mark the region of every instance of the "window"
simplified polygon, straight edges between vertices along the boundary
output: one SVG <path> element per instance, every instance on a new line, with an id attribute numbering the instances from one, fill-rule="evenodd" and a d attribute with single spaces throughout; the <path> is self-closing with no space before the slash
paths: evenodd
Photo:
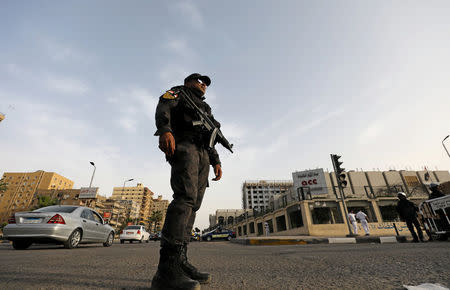
<path id="1" fill-rule="evenodd" d="M 93 220 L 95 220 L 97 222 L 102 224 L 103 222 L 102 218 L 96 213 L 96 212 L 92 211 L 91 212 L 93 216 Z"/>
<path id="2" fill-rule="evenodd" d="M 299 205 L 295 205 L 290 207 L 286 209 L 286 211 L 288 215 L 289 224 L 291 229 L 294 228 L 302 227 L 303 225 L 302 214 Z"/>
<path id="3" fill-rule="evenodd" d="M 284 231 L 288 228 L 286 228 L 286 223 L 285 216 L 284 215 L 276 217 L 277 231 Z"/>
<path id="4" fill-rule="evenodd" d="M 95 220 L 93 214 L 91 210 L 85 209 L 80 216 L 83 218 L 90 220 L 94 220 L 93 221 Z"/>
<path id="5" fill-rule="evenodd" d="M 398 214 L 396 209 L 396 205 L 386 205 L 384 206 L 379 206 L 379 208 L 382 218 L 383 222 L 391 222 L 398 221 L 399 219 Z"/>
<path id="6" fill-rule="evenodd" d="M 311 210 L 311 214 L 313 219 L 313 223 L 316 224 L 328 224 L 343 223 L 343 220 L 342 215 L 338 207 L 338 203 L 334 202 L 318 202 L 317 206 L 312 208 Z"/>
<path id="7" fill-rule="evenodd" d="M 258 233 L 256 234 L 260 235 L 263 235 L 263 227 L 262 223 L 257 223 L 257 227 Z"/>
<path id="8" fill-rule="evenodd" d="M 66 213 L 71 213 L 77 209 L 79 207 L 71 206 L 50 206 L 42 208 L 32 211 L 35 212 L 49 212 Z"/>

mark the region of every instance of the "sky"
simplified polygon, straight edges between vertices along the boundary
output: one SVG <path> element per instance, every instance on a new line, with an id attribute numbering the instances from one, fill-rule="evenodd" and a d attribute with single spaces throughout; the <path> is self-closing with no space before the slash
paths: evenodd
<path id="1" fill-rule="evenodd" d="M 88 187 L 93 170 L 90 160 L 97 164 L 93 186 L 99 186 L 101 195 L 110 196 L 114 186 L 122 186 L 125 180 L 133 178 L 127 185 L 143 184 L 159 195 L 171 201 L 170 168 L 158 146 L 154 115 L 159 96 L 171 87 L 181 84 L 187 75 L 196 72 L 210 76 L 212 83 L 205 95 L 222 127 L 222 132 L 234 146 L 234 155 L 217 144 L 223 167 L 222 181 L 211 182 L 197 216 L 196 227 L 205 228 L 209 225 L 208 216 L 218 209 L 241 208 L 242 183 L 246 180 L 291 180 L 293 171 L 317 168 L 332 169 L 330 153 L 342 155 L 343 167 L 350 169 L 378 170 L 399 169 L 450 169 L 450 161 L 440 141 L 450 133 L 450 22 L 448 1 L 297 1 L 236 0 L 224 1 L 37 1 L 5 0 L 0 2 L 0 111 L 7 116 L 0 124 L 0 172 L 30 172 L 38 170 L 56 172 L 74 181 L 74 188 Z"/>

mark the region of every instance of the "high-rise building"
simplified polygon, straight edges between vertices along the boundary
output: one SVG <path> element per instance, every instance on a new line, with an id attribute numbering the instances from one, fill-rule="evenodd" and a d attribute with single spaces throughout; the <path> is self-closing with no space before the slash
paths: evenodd
<path id="1" fill-rule="evenodd" d="M 242 201 L 243 209 L 253 209 L 261 211 L 265 210 L 269 208 L 269 200 L 271 196 L 284 193 L 288 190 L 293 186 L 293 181 L 272 181 L 260 180 L 258 181 L 245 181 L 242 188 Z"/>
<path id="2" fill-rule="evenodd" d="M 165 219 L 169 202 L 168 200 L 164 200 L 162 199 L 162 195 L 159 195 L 158 198 L 154 199 L 153 200 L 150 216 L 151 216 L 153 212 L 157 212 L 157 211 L 161 212 L 162 216 L 162 218 L 161 222 L 156 225 L 156 230 L 159 231 L 162 229 L 162 225 L 164 224 Z M 152 230 L 153 229 L 155 228 L 153 224 Z"/>
<path id="3" fill-rule="evenodd" d="M 1 181 L 6 184 L 7 188 L 5 192 L 0 192 L 0 223 L 6 222 L 9 216 L 14 212 L 28 210 L 30 207 L 37 190 L 48 190 L 73 189 L 74 182 L 56 173 L 39 170 L 35 172 L 21 172 L 17 173 L 5 172 L 2 177 Z"/>
<path id="4" fill-rule="evenodd" d="M 140 208 L 139 213 L 139 217 L 137 223 L 142 223 L 148 226 L 148 220 L 151 213 L 152 204 L 154 199 L 152 198 L 154 194 L 149 188 L 145 187 L 139 182 L 136 187 L 113 187 L 113 193 L 110 199 L 119 200 L 132 200 L 139 204 Z"/>

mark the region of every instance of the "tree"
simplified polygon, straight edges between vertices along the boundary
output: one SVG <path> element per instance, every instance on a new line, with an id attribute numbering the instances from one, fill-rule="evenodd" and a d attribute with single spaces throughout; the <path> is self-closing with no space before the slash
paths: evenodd
<path id="1" fill-rule="evenodd" d="M 157 226 L 162 220 L 162 213 L 159 211 L 154 211 L 150 217 L 149 219 L 149 223 L 153 224 L 154 222 L 154 232 L 156 232 Z"/>
<path id="2" fill-rule="evenodd" d="M 58 200 L 56 199 L 52 199 L 51 197 L 47 196 L 39 196 L 38 199 L 38 204 L 36 208 L 36 209 L 44 207 L 58 204 Z"/>

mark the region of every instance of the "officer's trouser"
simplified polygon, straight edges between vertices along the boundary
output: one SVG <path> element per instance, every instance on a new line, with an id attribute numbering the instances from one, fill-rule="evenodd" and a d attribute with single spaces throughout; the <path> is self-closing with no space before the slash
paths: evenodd
<path id="1" fill-rule="evenodd" d="M 355 235 L 358 234 L 358 228 L 357 223 L 358 222 L 354 221 L 352 222 L 351 223 L 353 228 L 353 232 Z"/>
<path id="2" fill-rule="evenodd" d="M 172 167 L 171 172 L 171 186 L 174 193 L 172 201 L 168 207 L 162 233 L 161 245 L 168 243 L 171 245 L 181 245 L 184 243 L 189 243 L 192 229 L 198 209 L 200 208 L 205 191 L 208 184 L 209 166 L 209 157 L 206 149 L 197 146 L 189 142 L 181 142 L 177 144 L 174 156 L 169 161 Z"/>
<path id="3" fill-rule="evenodd" d="M 365 232 L 365 234 L 368 234 L 366 235 L 370 234 L 370 233 L 367 220 L 363 219 L 361 220 L 361 224 Z"/>
<path id="4" fill-rule="evenodd" d="M 415 242 L 419 240 L 423 241 L 423 234 L 418 221 L 417 218 L 413 218 L 415 219 L 406 219 L 406 224 Z M 418 233 L 416 234 L 414 230 L 414 225 L 416 228 L 417 232 Z M 416 235 L 418 234 L 419 236 L 419 237 Z"/>

